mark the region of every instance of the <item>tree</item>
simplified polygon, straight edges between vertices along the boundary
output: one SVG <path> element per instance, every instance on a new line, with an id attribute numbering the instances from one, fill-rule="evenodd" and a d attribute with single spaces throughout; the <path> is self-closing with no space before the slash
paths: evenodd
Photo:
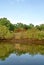
<path id="1" fill-rule="evenodd" d="M 40 30 L 40 26 L 38 25 L 36 25 L 35 28 L 39 30 Z"/>
<path id="2" fill-rule="evenodd" d="M 20 32 L 20 31 L 24 31 L 24 24 L 20 23 L 16 23 L 18 24 L 14 24 L 14 27 L 15 31 Z"/>
<path id="3" fill-rule="evenodd" d="M 9 29 L 10 31 L 14 31 L 15 26 L 12 24 L 10 24 L 10 28 Z"/>
<path id="4" fill-rule="evenodd" d="M 24 24 L 20 23 L 17 23 L 16 26 L 18 28 L 24 28 Z"/>
<path id="5" fill-rule="evenodd" d="M 29 24 L 28 27 L 30 29 L 34 28 L 34 25 L 33 24 Z"/>
<path id="6" fill-rule="evenodd" d="M 40 30 L 44 30 L 44 24 L 41 24 L 40 26 Z"/>
<path id="7" fill-rule="evenodd" d="M 0 39 L 8 39 L 12 37 L 12 35 L 6 26 L 4 26 L 0 25 Z"/>
<path id="8" fill-rule="evenodd" d="M 6 18 L 0 18 L 0 25 L 6 26 L 10 31 L 13 31 L 14 29 L 14 25 L 10 23 L 10 21 Z"/>
<path id="9" fill-rule="evenodd" d="M 28 30 L 27 29 L 29 28 L 28 25 L 24 24 L 24 29 Z"/>

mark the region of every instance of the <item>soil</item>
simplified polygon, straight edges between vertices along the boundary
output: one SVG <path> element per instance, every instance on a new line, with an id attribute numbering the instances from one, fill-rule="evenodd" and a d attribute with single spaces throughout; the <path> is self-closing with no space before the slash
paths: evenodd
<path id="1" fill-rule="evenodd" d="M 41 40 L 37 39 L 31 39 L 25 38 L 23 39 L 16 39 L 4 40 L 0 40 L 0 43 L 2 41 L 7 42 L 18 43 L 23 43 L 34 44 L 44 44 L 44 39 Z"/>

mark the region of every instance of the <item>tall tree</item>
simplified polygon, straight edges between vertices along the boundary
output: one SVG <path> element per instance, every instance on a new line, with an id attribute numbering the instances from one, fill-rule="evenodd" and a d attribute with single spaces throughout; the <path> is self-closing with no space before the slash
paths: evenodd
<path id="1" fill-rule="evenodd" d="M 4 25 L 5 26 L 11 31 L 15 30 L 14 29 L 14 25 L 10 23 L 10 21 L 6 18 L 0 18 L 0 25 Z"/>

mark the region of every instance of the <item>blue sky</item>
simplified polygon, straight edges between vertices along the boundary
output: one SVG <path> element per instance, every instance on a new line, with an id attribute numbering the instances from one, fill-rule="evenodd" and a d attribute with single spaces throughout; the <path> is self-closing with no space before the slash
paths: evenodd
<path id="1" fill-rule="evenodd" d="M 44 0 L 0 0 L 0 18 L 3 17 L 5 17 L 9 19 L 12 23 L 16 23 L 21 22 L 27 24 L 33 23 L 35 25 L 39 24 L 44 23 Z"/>

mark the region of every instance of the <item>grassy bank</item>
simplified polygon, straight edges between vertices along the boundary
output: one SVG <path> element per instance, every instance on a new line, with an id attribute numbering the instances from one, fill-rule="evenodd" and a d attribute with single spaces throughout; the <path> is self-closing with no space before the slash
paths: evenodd
<path id="1" fill-rule="evenodd" d="M 40 40 L 44 39 L 44 31 L 34 30 L 36 29 L 30 29 L 32 30 L 27 30 L 27 31 L 14 33 L 15 40 L 16 39 L 22 39 L 26 38 L 31 39 L 36 39 Z"/>
<path id="2" fill-rule="evenodd" d="M 34 40 L 32 39 L 37 40 L 44 40 L 44 24 L 37 25 L 35 26 L 32 24 L 27 25 L 22 23 L 13 24 L 6 18 L 0 18 L 0 40 L 15 40 L 16 39 L 21 40 L 26 39 L 24 40 L 28 39 L 31 40 L 29 39 Z"/>

